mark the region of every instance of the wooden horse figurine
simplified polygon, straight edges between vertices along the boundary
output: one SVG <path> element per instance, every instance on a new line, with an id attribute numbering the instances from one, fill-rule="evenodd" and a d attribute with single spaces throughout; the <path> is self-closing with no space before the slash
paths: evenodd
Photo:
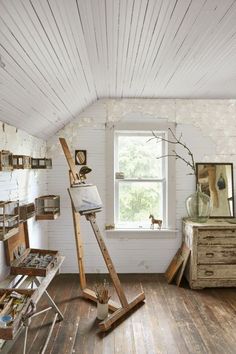
<path id="1" fill-rule="evenodd" d="M 157 224 L 158 224 L 159 230 L 161 229 L 162 224 L 162 220 L 158 219 L 155 219 L 153 215 L 151 214 L 150 213 L 149 219 L 151 219 L 151 224 L 150 228 L 154 229 L 154 225 Z"/>

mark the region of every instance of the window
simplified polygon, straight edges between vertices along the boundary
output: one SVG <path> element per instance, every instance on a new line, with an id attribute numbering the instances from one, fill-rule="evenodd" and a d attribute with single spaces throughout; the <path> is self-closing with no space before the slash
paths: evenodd
<path id="1" fill-rule="evenodd" d="M 107 161 L 109 170 L 107 183 L 108 189 L 107 207 L 108 221 L 115 224 L 115 228 L 119 230 L 126 229 L 150 229 L 150 222 L 149 215 L 153 214 L 155 218 L 163 220 L 163 228 L 167 228 L 174 227 L 175 211 L 175 198 L 173 192 L 175 193 L 174 174 L 174 167 L 175 163 L 174 159 L 168 158 L 157 159 L 156 157 L 170 154 L 167 142 L 158 142 L 153 137 L 152 130 L 157 135 L 163 138 L 168 138 L 168 130 L 166 125 L 157 128 L 157 124 L 132 124 L 120 123 L 111 129 L 108 129 L 108 143 L 107 147 L 108 157 Z M 170 197 L 173 198 L 170 204 Z"/>

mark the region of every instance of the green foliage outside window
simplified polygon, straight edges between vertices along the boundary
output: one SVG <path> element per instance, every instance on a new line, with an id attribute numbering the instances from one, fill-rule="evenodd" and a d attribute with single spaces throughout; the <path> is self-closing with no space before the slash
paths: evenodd
<path id="1" fill-rule="evenodd" d="M 157 160 L 156 157 L 161 154 L 161 144 L 157 144 L 154 140 L 147 142 L 149 138 L 146 134 L 146 136 L 119 136 L 118 145 L 118 152 L 119 172 L 123 172 L 126 178 L 133 179 L 140 179 L 147 178 L 152 179 L 162 178 L 162 160 Z M 144 222 L 149 222 L 148 218 L 151 212 L 155 217 L 162 218 L 162 184 L 154 181 L 142 182 L 135 181 L 133 182 L 119 181 L 119 222 L 137 222 L 141 224 Z"/>

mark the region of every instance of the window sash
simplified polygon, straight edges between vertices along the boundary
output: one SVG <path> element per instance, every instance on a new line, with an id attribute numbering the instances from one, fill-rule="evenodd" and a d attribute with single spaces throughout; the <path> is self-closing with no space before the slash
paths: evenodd
<path id="1" fill-rule="evenodd" d="M 151 182 L 162 183 L 162 201 L 163 223 L 163 227 L 166 227 L 167 223 L 166 198 L 166 189 L 167 183 L 166 179 L 167 175 L 166 163 L 166 159 L 162 159 L 162 178 L 133 178 L 115 179 L 114 202 L 114 214 L 116 227 L 119 228 L 120 223 L 119 222 L 119 213 L 120 209 L 119 202 L 119 184 L 121 183 L 130 182 L 128 183 L 137 182 L 142 183 Z M 129 131 L 131 130 L 124 131 L 116 130 L 114 138 L 114 162 L 115 172 L 119 172 L 119 158 L 118 160 L 119 152 L 119 147 L 118 140 L 120 136 L 141 136 L 149 138 L 153 137 L 152 133 L 148 131 Z M 161 146 L 162 155 L 166 154 L 166 144 L 163 140 L 162 142 L 158 142 Z M 166 131 L 154 130 L 155 134 L 162 137 L 166 138 Z M 130 222 L 125 222 L 124 224 L 128 225 Z"/>
<path id="2" fill-rule="evenodd" d="M 130 137 L 135 136 L 144 136 L 148 138 L 152 138 L 153 134 L 149 131 L 143 131 L 135 130 L 131 131 L 129 130 L 123 131 L 117 130 L 115 131 L 114 142 L 114 164 L 115 172 L 119 172 L 118 150 L 118 140 L 119 136 L 126 136 Z M 162 177 L 165 176 L 164 178 L 166 177 L 167 171 L 166 162 L 166 158 L 162 159 Z M 167 143 L 164 141 L 160 141 L 159 143 L 161 146 L 162 155 L 166 154 L 167 148 Z M 166 139 L 167 137 L 167 132 L 165 131 L 159 130 L 161 131 L 154 130 L 154 133 Z M 141 180 L 149 179 L 150 178 L 145 178 Z"/>
<path id="3" fill-rule="evenodd" d="M 135 224 L 140 225 L 140 222 L 127 222 L 129 221 L 123 222 L 119 222 L 120 218 L 119 215 L 120 210 L 119 199 L 119 186 L 120 184 L 129 183 L 136 183 L 136 182 L 140 183 L 144 183 L 151 182 L 159 183 L 163 186 L 161 187 L 162 193 L 162 205 L 161 209 L 162 209 L 163 220 L 162 226 L 166 228 L 166 180 L 167 179 L 164 178 L 160 179 L 117 179 L 115 182 L 115 223 L 117 228 L 119 228 L 121 224 L 129 226 L 131 224 Z M 144 228 L 146 227 L 141 227 Z"/>

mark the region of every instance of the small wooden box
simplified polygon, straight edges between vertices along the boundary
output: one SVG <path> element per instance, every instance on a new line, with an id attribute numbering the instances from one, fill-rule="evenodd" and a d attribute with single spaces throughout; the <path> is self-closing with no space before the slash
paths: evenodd
<path id="1" fill-rule="evenodd" d="M 51 169 L 52 167 L 52 159 L 50 158 L 32 158 L 31 163 L 31 168 L 34 169 Z"/>
<path id="2" fill-rule="evenodd" d="M 35 249 L 27 248 L 23 254 L 20 258 L 14 260 L 11 264 L 11 268 L 10 272 L 12 275 L 16 275 L 20 274 L 21 275 L 40 276 L 45 277 L 48 273 L 57 263 L 59 254 L 58 251 L 38 249 Z M 39 261 L 42 256 L 44 260 L 46 256 L 50 257 L 50 261 L 44 261 L 45 265 L 35 263 L 38 259 Z M 27 260 L 28 259 L 32 259 L 30 262 L 26 264 Z M 32 261 L 33 263 L 35 265 L 32 265 Z"/>
<path id="3" fill-rule="evenodd" d="M 0 171 L 12 171 L 13 169 L 13 154 L 9 151 L 5 150 L 1 150 L 3 151 L 0 151 Z"/>
<path id="4" fill-rule="evenodd" d="M 29 204 L 20 205 L 19 208 L 19 217 L 21 221 L 25 221 L 30 218 L 34 216 L 35 216 L 35 204 L 33 203 L 27 203 Z"/>
<path id="5" fill-rule="evenodd" d="M 0 201 L 0 240 L 3 240 L 13 235 L 18 232 L 19 228 L 19 202 L 17 201 Z"/>
<path id="6" fill-rule="evenodd" d="M 13 155 L 13 168 L 16 169 L 30 169 L 31 167 L 31 158 L 30 156 L 22 155 Z"/>
<path id="7" fill-rule="evenodd" d="M 56 195 L 46 195 L 35 199 L 36 211 L 36 220 L 52 220 L 57 219 L 60 214 L 60 196 Z"/>
<path id="8" fill-rule="evenodd" d="M 23 223 L 20 223 L 19 232 L 10 238 L 4 241 L 6 260 L 7 265 L 11 267 L 10 272 L 13 275 L 19 275 L 42 276 L 46 276 L 49 271 L 57 264 L 59 254 L 58 251 L 51 250 L 33 249 L 29 248 L 29 244 L 27 222 Z M 40 261 L 40 257 L 45 257 L 44 261 Z M 45 255 L 52 259 L 46 260 Z M 38 255 L 37 259 L 35 258 L 36 254 Z"/>
<path id="9" fill-rule="evenodd" d="M 19 313 L 14 316 L 12 323 L 5 327 L 0 327 L 0 339 L 7 340 L 13 340 L 18 330 L 22 324 L 22 319 L 23 315 L 27 313 L 29 305 L 31 300 L 31 296 L 37 292 L 37 290 L 27 289 L 0 289 L 0 298 L 5 294 L 9 295 L 13 292 L 16 292 L 23 295 L 26 295 L 26 300 L 22 308 L 19 312 Z M 1 310 L 0 312 L 0 317 L 1 315 Z"/>

